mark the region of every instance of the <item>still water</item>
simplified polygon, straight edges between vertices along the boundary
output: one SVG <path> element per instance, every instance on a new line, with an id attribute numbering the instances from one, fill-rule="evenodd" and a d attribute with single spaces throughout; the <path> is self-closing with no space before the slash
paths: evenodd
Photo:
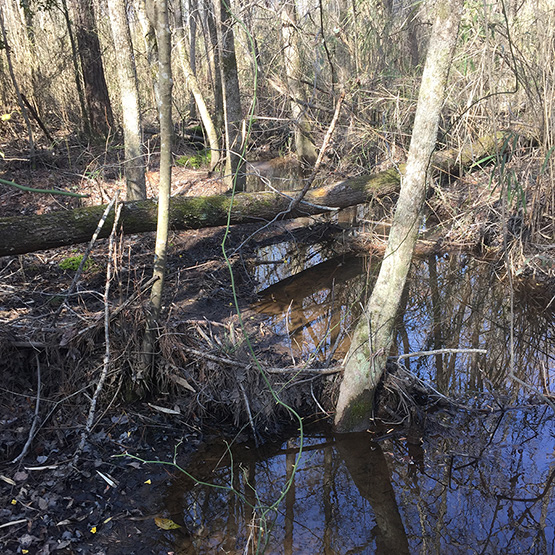
<path id="1" fill-rule="evenodd" d="M 430 256 L 414 263 L 397 327 L 396 354 L 445 348 L 483 348 L 486 355 L 446 353 L 405 360 L 408 370 L 459 404 L 420 417 L 413 424 L 400 427 L 383 423 L 362 434 L 337 436 L 322 427 L 260 449 L 245 444 L 203 446 L 187 469 L 195 479 L 179 473 L 168 482 L 156 509 L 183 527 L 176 531 L 156 532 L 156 548 L 161 553 L 392 554 L 555 553 L 555 412 L 544 400 L 555 397 L 554 303 L 532 284 L 510 291 L 502 269 L 464 255 Z M 262 262 L 255 271 L 257 280 L 264 285 L 257 308 L 294 362 L 340 360 L 348 348 L 348 330 L 359 313 L 380 260 L 335 255 L 324 246 L 289 249 L 286 244 L 261 253 Z M 283 259 L 287 260 L 290 276 L 283 275 Z"/>

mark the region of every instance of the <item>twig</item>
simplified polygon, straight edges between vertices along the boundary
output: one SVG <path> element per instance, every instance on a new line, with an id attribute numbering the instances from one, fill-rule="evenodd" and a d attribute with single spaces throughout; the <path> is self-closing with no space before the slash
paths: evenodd
<path id="1" fill-rule="evenodd" d="M 311 373 L 324 375 L 329 374 L 333 374 L 341 372 L 341 367 L 323 368 L 312 368 L 290 367 L 286 368 L 268 367 L 270 368 L 262 367 L 263 371 L 270 374 L 306 373 Z M 198 356 L 210 361 L 242 368 L 252 368 L 251 364 L 244 363 L 224 357 L 214 355 L 192 348 L 185 346 L 181 346 L 182 350 Z"/>
<path id="2" fill-rule="evenodd" d="M 24 458 L 28 451 L 34 438 L 39 419 L 39 413 L 41 394 L 41 371 L 40 362 L 37 353 L 35 356 L 37 372 L 37 394 L 36 398 L 35 411 L 33 419 L 32 425 L 29 432 L 28 438 L 21 452 L 12 462 L 12 464 L 18 462 Z"/>
<path id="3" fill-rule="evenodd" d="M 86 263 L 91 253 L 97 238 L 104 225 L 109 213 L 117 200 L 119 196 L 117 192 L 104 211 L 102 216 L 99 221 L 96 229 L 85 252 L 82 257 L 78 268 L 70 286 L 64 295 L 64 301 L 58 308 L 53 317 L 55 322 L 66 304 L 68 296 L 70 296 L 75 288 L 77 283 L 80 278 Z"/>
<path id="4" fill-rule="evenodd" d="M 107 376 L 110 362 L 110 343 L 109 326 L 110 320 L 109 293 L 112 276 L 112 259 L 115 243 L 116 230 L 123 204 L 119 204 L 116 211 L 110 237 L 105 289 L 104 298 L 104 319 L 105 351 L 101 375 L 91 401 L 86 426 L 82 434 L 79 446 L 74 456 L 73 463 L 75 464 L 84 447 L 86 441 L 92 429 L 98 398 L 101 392 Z"/>
<path id="5" fill-rule="evenodd" d="M 257 431 L 255 427 L 247 396 L 242 382 L 238 380 L 238 383 L 242 393 L 250 425 L 252 430 L 256 448 L 259 447 L 259 443 L 258 438 Z"/>
<path id="6" fill-rule="evenodd" d="M 439 354 L 460 353 L 479 353 L 484 354 L 488 351 L 484 349 L 475 349 L 471 348 L 467 349 L 447 349 L 440 349 L 428 351 L 423 351 L 398 355 L 400 356 L 389 357 L 390 359 L 398 361 L 403 359 L 415 357 L 430 356 Z"/>

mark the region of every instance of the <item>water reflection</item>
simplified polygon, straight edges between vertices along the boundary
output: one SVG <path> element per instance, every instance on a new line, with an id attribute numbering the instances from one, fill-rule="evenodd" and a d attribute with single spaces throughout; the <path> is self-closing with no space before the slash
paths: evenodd
<path id="1" fill-rule="evenodd" d="M 404 430 L 370 430 L 364 434 L 335 436 L 324 433 L 307 437 L 299 460 L 299 437 L 257 450 L 248 445 L 206 446 L 188 468 L 193 476 L 212 485 L 201 484 L 182 474 L 172 479 L 164 494 L 162 513 L 184 526 L 179 532 L 159 532 L 157 548 L 182 553 L 284 553 L 336 554 L 555 553 L 555 416 L 551 408 L 538 403 L 537 390 L 553 396 L 555 349 L 553 307 L 538 293 L 528 289 L 512 293 L 499 277 L 500 269 L 462 255 L 422 258 L 414 263 L 398 323 L 394 349 L 399 353 L 445 348 L 486 348 L 487 355 L 440 354 L 412 359 L 409 370 L 466 405 L 464 409 L 437 411 Z M 277 263 L 261 264 L 258 277 L 268 285 L 256 306 L 283 341 L 287 339 L 299 360 L 317 356 L 322 360 L 340 359 L 348 347 L 348 332 L 377 270 L 377 259 L 334 256 L 322 246 L 296 250 L 283 246 L 265 254 Z M 272 273 L 286 254 L 291 257 L 292 277 Z M 511 378 L 511 373 L 528 386 Z"/>
<path id="2" fill-rule="evenodd" d="M 549 299 L 528 295 L 526 288 L 511 295 L 507 284 L 499 279 L 500 268 L 464 255 L 432 256 L 414 261 L 409 282 L 404 294 L 401 313 L 398 320 L 393 354 L 399 354 L 439 349 L 486 348 L 486 355 L 447 353 L 407 361 L 406 365 L 421 378 L 430 382 L 443 393 L 454 395 L 487 391 L 513 395 L 522 390 L 509 376 L 512 370 L 515 377 L 543 393 L 550 394 L 555 375 L 554 317 L 555 305 L 548 306 Z M 315 356 L 321 360 L 329 360 L 332 354 L 339 361 L 349 347 L 349 331 L 360 314 L 360 307 L 372 286 L 378 267 L 377 259 L 334 258 L 318 263 L 301 250 L 294 264 L 298 270 L 305 260 L 305 268 L 261 291 L 256 310 L 268 316 L 267 324 L 274 329 L 281 341 L 290 341 L 295 357 L 303 361 Z"/>
<path id="3" fill-rule="evenodd" d="M 188 468 L 198 478 L 229 489 L 219 489 L 194 482 L 185 476 L 175 477 L 165 494 L 165 507 L 168 515 L 184 525 L 187 537 L 187 553 L 243 552 L 337 554 L 355 553 L 386 554 L 421 553 L 552 553 L 555 540 L 555 503 L 553 485 L 555 475 L 553 413 L 544 407 L 479 414 L 459 413 L 446 426 L 434 425 L 417 431 L 418 438 L 382 432 L 337 436 L 319 435 L 308 437 L 297 470 L 293 474 L 293 465 L 299 451 L 299 438 L 259 450 L 237 445 L 227 452 L 225 446 L 213 446 Z M 173 535 L 174 541 L 184 546 L 182 531 Z M 292 486 L 283 497 L 284 486 L 291 478 Z"/>

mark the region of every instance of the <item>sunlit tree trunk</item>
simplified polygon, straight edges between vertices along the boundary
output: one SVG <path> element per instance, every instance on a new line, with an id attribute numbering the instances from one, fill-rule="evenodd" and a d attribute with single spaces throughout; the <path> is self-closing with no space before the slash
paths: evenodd
<path id="1" fill-rule="evenodd" d="M 195 74 L 192 67 L 192 60 L 189 59 L 185 46 L 185 35 L 183 27 L 184 22 L 180 2 L 179 0 L 175 3 L 175 10 L 176 26 L 175 30 L 179 59 L 188 89 L 192 94 L 194 99 L 209 142 L 211 153 L 211 159 L 210 168 L 213 169 L 219 161 L 220 155 L 218 137 L 214 124 Z"/>
<path id="2" fill-rule="evenodd" d="M 233 28 L 233 18 L 227 0 L 215 0 L 215 4 L 218 26 L 218 38 L 221 78 L 224 101 L 224 118 L 226 145 L 226 165 L 225 169 L 226 179 L 237 191 L 245 191 L 246 177 L 244 170 L 244 160 L 242 159 L 243 139 L 241 130 L 243 118 L 239 85 Z"/>
<path id="3" fill-rule="evenodd" d="M 146 199 L 145 168 L 142 143 L 141 119 L 135 62 L 125 4 L 125 0 L 108 0 L 110 16 L 118 73 L 123 122 L 125 159 L 125 173 L 128 201 Z"/>
<path id="4" fill-rule="evenodd" d="M 444 99 L 447 78 L 456 41 L 463 0 L 449 0 L 437 3 L 437 11 L 422 79 L 407 164 L 383 262 L 370 299 L 352 337 L 350 349 L 345 361 L 344 375 L 336 410 L 335 424 L 338 432 L 359 431 L 367 428 L 372 417 L 375 390 L 383 374 L 391 346 L 395 319 L 409 270 L 421 220 L 421 216 L 425 198 L 427 175 L 436 141 L 440 113 Z"/>
<path id="5" fill-rule="evenodd" d="M 92 0 L 75 0 L 74 9 L 77 40 L 82 70 L 89 121 L 89 129 L 93 135 L 107 136 L 113 126 L 113 116 L 102 62 L 100 45 L 96 27 Z"/>
<path id="6" fill-rule="evenodd" d="M 169 24 L 167 0 L 150 0 L 153 5 L 147 6 L 148 14 L 155 16 L 155 25 L 159 56 L 159 115 L 161 144 L 160 149 L 160 174 L 156 239 L 153 276 L 156 280 L 152 286 L 147 321 L 147 327 L 142 352 L 142 362 L 139 366 L 139 371 L 134 377 L 139 393 L 144 386 L 148 387 L 150 381 L 149 374 L 153 368 L 155 346 L 157 342 L 158 323 L 160 318 L 166 266 L 171 184 L 172 142 L 173 127 L 172 122 L 172 82 L 171 59 L 171 32 Z"/>
<path id="7" fill-rule="evenodd" d="M 302 84 L 300 80 L 302 74 L 301 59 L 298 37 L 295 0 L 289 0 L 283 3 L 281 14 L 284 61 L 288 86 L 291 96 L 291 114 L 294 125 L 295 149 L 299 160 L 307 165 L 313 165 L 317 158 L 316 149 L 310 135 L 310 125 L 306 116 L 306 98 Z"/>

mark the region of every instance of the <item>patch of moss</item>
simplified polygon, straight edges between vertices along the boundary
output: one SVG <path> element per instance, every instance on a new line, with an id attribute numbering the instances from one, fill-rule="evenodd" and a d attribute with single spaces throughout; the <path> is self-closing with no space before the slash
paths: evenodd
<path id="1" fill-rule="evenodd" d="M 176 165 L 180 167 L 185 167 L 197 169 L 210 164 L 210 149 L 205 149 L 194 155 L 190 156 L 182 156 L 176 159 Z"/>
<path id="2" fill-rule="evenodd" d="M 73 271 L 77 271 L 81 262 L 83 258 L 82 254 L 73 256 L 64 259 L 58 264 L 61 269 L 66 271 L 70 270 Z M 87 259 L 84 265 L 84 269 L 85 271 L 91 268 L 93 262 L 89 259 Z"/>

